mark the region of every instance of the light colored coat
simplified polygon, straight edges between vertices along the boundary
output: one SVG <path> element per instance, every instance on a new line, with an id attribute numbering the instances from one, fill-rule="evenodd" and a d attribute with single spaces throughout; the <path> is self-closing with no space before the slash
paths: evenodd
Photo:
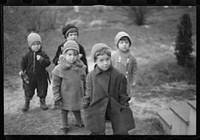
<path id="1" fill-rule="evenodd" d="M 131 86 L 136 79 L 135 80 L 136 76 L 135 78 L 136 74 L 137 69 L 138 71 L 137 63 L 136 59 L 133 54 L 129 53 L 125 55 L 118 50 L 117 52 L 116 50 L 116 52 L 112 54 L 112 63 L 115 68 L 116 68 L 122 73 L 126 76 L 128 84 L 127 83 L 127 88 L 128 96 L 131 92 Z"/>
<path id="2" fill-rule="evenodd" d="M 86 78 L 85 71 L 85 66 L 81 60 L 77 61 L 74 65 L 69 65 L 71 64 L 67 63 L 65 59 L 62 60 L 60 64 L 57 65 L 52 72 L 52 89 L 54 97 L 54 101 L 61 101 L 62 105 L 61 104 L 61 109 L 68 110 L 72 110 L 72 111 L 81 109 L 81 98 L 82 98 L 84 94 L 84 90 L 85 76 Z"/>
<path id="3" fill-rule="evenodd" d="M 126 90 L 126 86 L 127 82 L 125 76 L 118 71 L 118 70 L 111 66 L 108 71 L 101 71 L 95 64 L 95 67 L 93 71 L 88 74 L 86 82 L 86 95 L 87 96 L 83 97 L 82 104 L 83 109 L 82 112 L 83 120 L 85 125 L 87 129 L 93 132 L 95 132 L 99 134 L 104 134 L 105 132 L 105 118 L 106 112 L 107 110 L 111 114 L 110 119 L 111 120 L 114 134 L 119 134 L 123 132 L 128 132 L 128 130 L 133 129 L 135 126 L 134 119 L 132 113 L 132 112 L 129 107 L 128 108 L 129 104 L 128 102 L 130 99 L 127 94 Z"/>

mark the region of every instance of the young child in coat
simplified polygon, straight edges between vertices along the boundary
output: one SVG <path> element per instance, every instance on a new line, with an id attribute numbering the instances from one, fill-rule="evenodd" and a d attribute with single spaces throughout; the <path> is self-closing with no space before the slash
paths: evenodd
<path id="1" fill-rule="evenodd" d="M 135 57 L 130 51 L 131 43 L 131 39 L 129 35 L 125 32 L 121 31 L 120 33 L 119 31 L 115 37 L 115 43 L 117 47 L 117 51 L 113 54 L 112 55 L 112 63 L 114 67 L 115 67 L 126 76 L 128 84 L 127 85 L 127 90 L 129 96 L 131 93 L 131 88 L 132 84 L 134 87 L 136 83 L 136 73 L 138 69 L 137 64 L 136 58 Z"/>
<path id="2" fill-rule="evenodd" d="M 53 62 L 56 66 L 59 62 L 59 58 L 62 53 L 63 46 L 66 41 L 71 40 L 72 40 L 76 41 L 79 47 L 80 52 L 79 55 L 80 58 L 86 67 L 85 71 L 87 75 L 88 71 L 88 66 L 86 56 L 86 54 L 83 46 L 78 43 L 77 41 L 79 34 L 78 28 L 74 25 L 72 24 L 68 24 L 68 25 L 63 27 L 62 32 L 63 35 L 65 39 L 65 42 L 60 45 L 58 46 L 55 57 L 53 58 Z M 54 105 L 52 107 L 53 110 L 56 109 L 60 108 L 60 104 L 58 103 L 56 104 L 55 102 Z"/>
<path id="3" fill-rule="evenodd" d="M 69 40 L 73 40 L 76 41 L 79 47 L 80 52 L 79 56 L 80 54 L 80 58 L 85 65 L 86 66 L 88 66 L 87 63 L 86 54 L 83 46 L 77 42 L 77 40 L 79 36 L 78 26 L 77 28 L 76 26 L 72 24 L 68 24 L 68 25 L 63 27 L 62 32 L 63 35 L 65 39 L 65 42 L 60 45 L 58 46 L 55 57 L 53 58 L 53 62 L 56 66 L 59 62 L 59 57 L 62 53 L 62 50 L 64 43 Z M 86 75 L 88 72 L 88 68 L 86 67 Z"/>
<path id="4" fill-rule="evenodd" d="M 94 69 L 87 75 L 86 84 L 86 95 L 82 99 L 82 109 L 83 107 L 82 114 L 84 123 L 86 128 L 91 131 L 91 135 L 105 135 L 105 126 L 106 118 L 110 120 L 112 125 L 113 133 L 115 135 L 128 135 L 128 130 L 135 128 L 135 124 L 131 109 L 129 107 L 129 103 L 130 97 L 128 97 L 126 87 L 127 89 L 127 81 L 124 75 L 112 66 L 111 59 L 111 53 L 110 48 L 105 43 L 99 43 L 94 45 L 91 52 L 91 56 L 95 63 Z"/>
<path id="5" fill-rule="evenodd" d="M 40 106 L 43 110 L 47 110 L 48 108 L 45 102 L 45 99 L 47 95 L 48 81 L 46 80 L 50 77 L 48 77 L 48 73 L 46 70 L 46 66 L 47 68 L 50 64 L 50 60 L 46 53 L 43 50 L 42 52 L 41 38 L 39 34 L 35 33 L 30 33 L 27 38 L 29 47 L 29 52 L 26 53 L 25 56 L 23 56 L 21 63 L 21 69 L 19 73 L 19 75 L 27 75 L 29 80 L 28 82 L 24 82 L 23 80 L 23 87 L 25 94 L 25 103 L 22 109 L 23 113 L 24 112 L 28 111 L 30 103 L 30 101 L 32 98 L 35 92 L 35 89 L 37 89 L 37 95 L 40 99 Z"/>
<path id="6" fill-rule="evenodd" d="M 61 109 L 62 129 L 64 133 L 67 133 L 69 129 L 68 119 L 68 115 L 69 111 L 72 111 L 75 117 L 76 121 L 75 126 L 83 127 L 84 126 L 82 122 L 80 111 L 81 107 L 81 98 L 83 97 L 85 89 L 85 76 L 86 78 L 85 70 L 86 66 L 83 63 L 79 58 L 79 48 L 78 44 L 74 41 L 69 40 L 65 43 L 63 47 L 62 55 L 60 58 L 60 63 L 53 69 L 52 74 L 52 89 L 54 97 L 54 102 L 61 102 Z"/>

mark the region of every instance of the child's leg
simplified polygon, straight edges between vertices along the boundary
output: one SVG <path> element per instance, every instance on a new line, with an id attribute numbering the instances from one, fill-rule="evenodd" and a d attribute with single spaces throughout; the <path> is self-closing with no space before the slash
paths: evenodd
<path id="1" fill-rule="evenodd" d="M 30 101 L 32 98 L 34 94 L 35 88 L 36 83 L 34 79 L 31 79 L 29 84 L 27 84 L 23 83 L 23 87 L 25 95 L 25 102 L 23 107 L 22 110 L 24 112 L 28 111 L 30 105 Z"/>
<path id="2" fill-rule="evenodd" d="M 80 110 L 76 111 L 72 111 L 76 120 L 75 126 L 76 125 L 82 127 L 83 125 L 82 119 L 81 116 Z"/>
<path id="3" fill-rule="evenodd" d="M 40 100 L 40 106 L 43 110 L 47 110 L 48 108 L 45 101 L 47 94 L 48 85 L 48 81 L 47 81 L 46 77 L 41 76 L 41 77 L 37 79 L 37 95 L 39 96 Z"/>
<path id="4" fill-rule="evenodd" d="M 62 127 L 63 128 L 68 128 L 69 127 L 68 122 L 68 112 L 70 111 L 66 110 L 63 110 L 62 108 L 61 113 Z"/>

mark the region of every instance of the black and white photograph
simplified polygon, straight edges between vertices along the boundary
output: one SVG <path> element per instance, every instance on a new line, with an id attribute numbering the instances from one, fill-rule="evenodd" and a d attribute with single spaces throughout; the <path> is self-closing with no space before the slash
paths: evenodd
<path id="1" fill-rule="evenodd" d="M 3 33 L 3 82 L 4 86 L 3 91 L 4 135 L 125 135 L 197 135 L 196 106 L 196 57 L 197 53 L 196 22 L 197 6 L 141 6 L 87 5 L 89 6 L 79 5 L 36 6 L 31 6 L 2 6 L 3 15 L 2 19 Z"/>

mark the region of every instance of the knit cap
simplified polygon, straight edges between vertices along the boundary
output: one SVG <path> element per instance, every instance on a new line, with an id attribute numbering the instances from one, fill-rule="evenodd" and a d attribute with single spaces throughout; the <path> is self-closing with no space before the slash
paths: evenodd
<path id="1" fill-rule="evenodd" d="M 41 43 L 41 38 L 39 34 L 35 33 L 30 33 L 27 38 L 28 44 L 30 48 L 32 44 L 37 41 Z"/>
<path id="2" fill-rule="evenodd" d="M 102 43 L 98 43 L 94 45 L 91 51 L 91 57 L 94 62 L 94 57 L 97 51 L 102 50 L 100 49 L 106 48 L 110 49 L 110 47 L 106 44 Z"/>
<path id="3" fill-rule="evenodd" d="M 65 42 L 62 49 L 62 54 L 63 54 L 68 50 L 74 50 L 78 51 L 78 54 L 80 52 L 79 47 L 79 46 L 76 42 L 72 40 L 69 40 Z"/>
<path id="4" fill-rule="evenodd" d="M 62 33 L 64 36 L 64 38 L 67 33 L 67 35 L 71 32 L 77 32 L 77 34 L 79 34 L 78 29 L 75 25 L 71 24 L 66 25 L 68 26 L 63 27 L 62 32 Z"/>
<path id="5" fill-rule="evenodd" d="M 119 31 L 115 37 L 115 44 L 118 45 L 119 40 L 123 37 L 127 37 L 129 39 L 130 43 L 131 46 L 131 38 L 130 37 L 126 32 L 122 31 L 120 33 Z"/>

